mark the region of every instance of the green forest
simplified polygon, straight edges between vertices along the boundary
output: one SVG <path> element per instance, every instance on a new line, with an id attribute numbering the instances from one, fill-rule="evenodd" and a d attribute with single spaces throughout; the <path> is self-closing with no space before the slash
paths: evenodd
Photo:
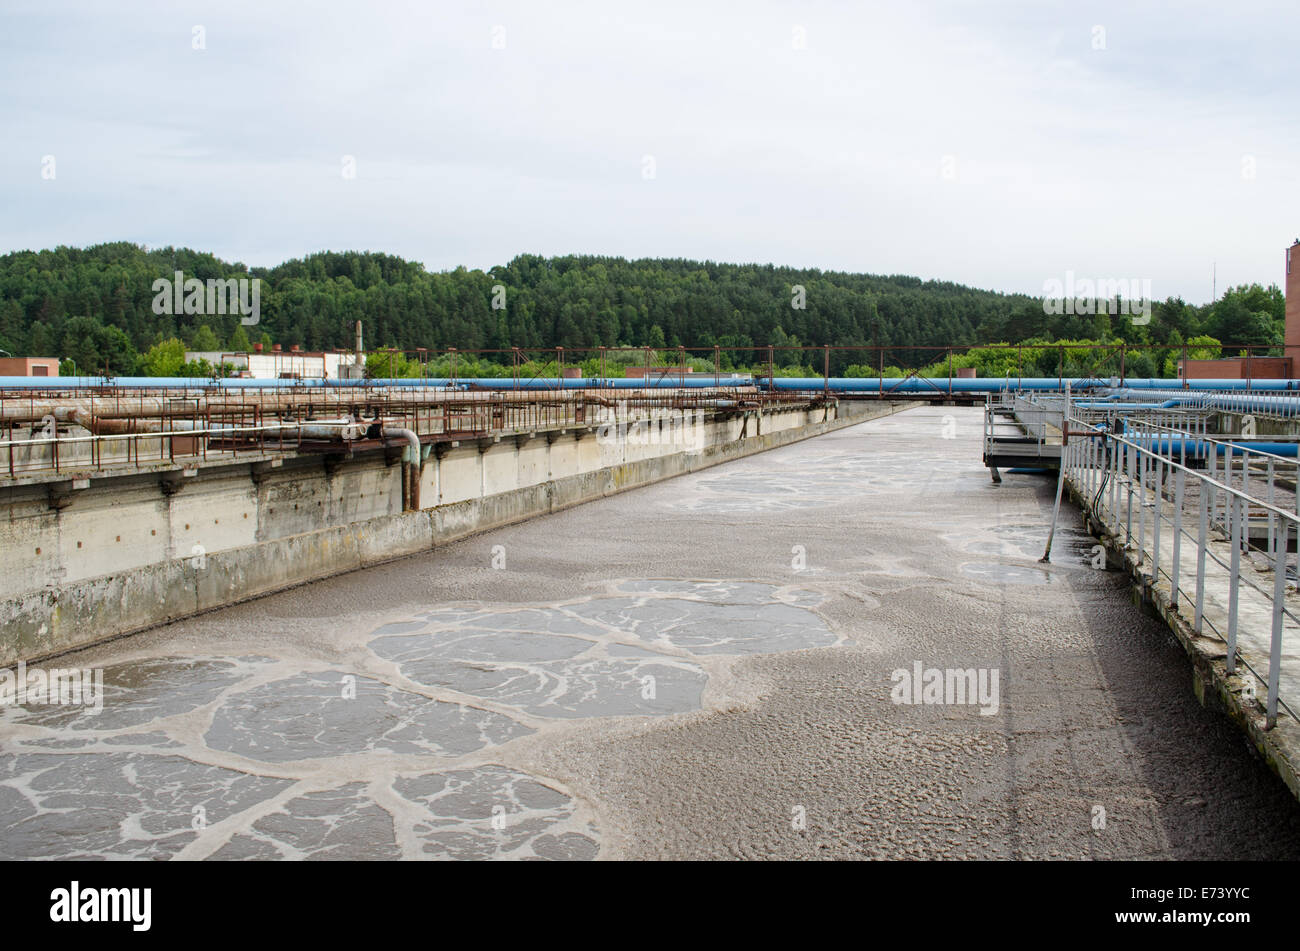
<path id="1" fill-rule="evenodd" d="M 564 347 L 570 363 L 596 373 L 595 347 L 655 348 L 654 360 L 677 364 L 685 347 L 696 369 L 713 369 L 711 348 L 723 348 L 721 369 L 764 369 L 769 347 L 825 346 L 890 347 L 884 355 L 831 351 L 831 375 L 896 375 L 925 366 L 940 374 L 950 366 L 944 346 L 1023 344 L 1022 350 L 989 349 L 960 353 L 950 365 L 978 367 L 980 375 L 1114 372 L 1113 362 L 1062 348 L 1064 343 L 1159 345 L 1161 349 L 1125 354 L 1128 376 L 1167 376 L 1185 344 L 1194 356 L 1214 356 L 1248 346 L 1261 355 L 1281 344 L 1285 302 L 1277 286 L 1234 287 L 1212 304 L 1195 306 L 1175 297 L 1150 303 L 1150 321 L 1142 324 L 1099 305 L 1082 309 L 1103 312 L 1047 314 L 1042 299 L 908 277 L 670 259 L 522 255 L 492 269 L 432 272 L 415 262 L 374 252 L 323 252 L 268 268 L 250 267 L 189 249 L 144 247 L 122 242 L 87 247 L 15 252 L 0 257 L 0 349 L 14 355 L 59 356 L 66 372 L 160 375 L 208 375 L 213 367 L 183 360 L 189 350 L 249 350 L 257 342 L 312 350 L 352 348 L 355 320 L 363 321 L 367 349 L 470 351 L 524 349 L 536 373 L 554 365 L 554 347 Z M 179 272 L 197 280 L 260 278 L 260 322 L 245 328 L 238 315 L 156 313 L 154 282 Z M 371 375 L 445 375 L 450 361 L 408 353 L 371 356 Z M 509 374 L 512 361 L 509 354 L 457 355 L 457 373 L 464 376 Z M 822 355 L 777 349 L 773 363 L 783 374 L 821 374 Z M 606 363 L 612 369 L 645 359 L 631 352 Z"/>

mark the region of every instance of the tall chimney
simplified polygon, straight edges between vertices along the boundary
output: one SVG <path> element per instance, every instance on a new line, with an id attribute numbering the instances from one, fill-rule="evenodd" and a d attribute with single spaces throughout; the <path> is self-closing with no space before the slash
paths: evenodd
<path id="1" fill-rule="evenodd" d="M 362 324 L 361 320 L 356 320 L 356 335 L 355 342 L 356 360 L 359 364 L 361 360 L 363 349 Z"/>
<path id="2" fill-rule="evenodd" d="M 1285 305 L 1285 330 L 1284 334 L 1285 346 L 1284 355 L 1291 360 L 1289 376 L 1294 379 L 1300 371 L 1300 238 L 1286 251 Z"/>

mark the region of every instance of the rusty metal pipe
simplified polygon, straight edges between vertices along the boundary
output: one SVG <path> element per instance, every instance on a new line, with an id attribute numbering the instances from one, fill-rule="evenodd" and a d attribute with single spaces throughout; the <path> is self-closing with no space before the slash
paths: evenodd
<path id="1" fill-rule="evenodd" d="M 404 510 L 417 511 L 420 507 L 420 481 L 423 460 L 419 436 L 412 430 L 398 427 L 382 426 L 381 435 L 386 439 L 404 439 L 408 444 L 403 453 Z"/>

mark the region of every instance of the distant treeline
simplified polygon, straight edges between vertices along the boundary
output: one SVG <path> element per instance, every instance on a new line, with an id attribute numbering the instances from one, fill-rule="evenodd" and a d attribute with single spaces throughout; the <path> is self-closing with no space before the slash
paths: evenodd
<path id="1" fill-rule="evenodd" d="M 1212 305 L 1196 307 L 1176 298 L 1151 303 L 1149 323 L 1103 312 L 1045 312 L 1042 299 L 914 278 L 672 259 L 523 255 L 489 270 L 426 271 L 420 264 L 382 253 L 323 252 L 268 268 L 250 268 L 190 249 L 152 249 L 120 242 L 80 249 L 65 247 L 0 255 L 0 348 L 16 355 L 59 356 L 83 371 L 106 368 L 116 374 L 174 369 L 178 340 L 191 350 L 248 349 L 257 341 L 314 350 L 352 347 L 355 320 L 363 320 L 367 348 L 458 350 L 636 347 L 739 350 L 723 357 L 723 368 L 750 367 L 766 360 L 766 346 L 888 346 L 885 363 L 911 368 L 939 360 L 939 351 L 909 353 L 900 348 L 1005 342 L 1040 344 L 1063 340 L 1178 345 L 1199 336 L 1234 344 L 1267 347 L 1281 344 L 1285 302 L 1278 287 L 1235 287 Z M 179 270 L 188 280 L 260 278 L 260 322 L 244 328 L 238 315 L 155 313 L 156 279 L 172 279 Z M 845 351 L 832 355 L 831 374 L 868 371 L 879 359 Z M 820 373 L 821 360 L 780 353 L 775 363 L 793 373 L 800 365 Z M 574 353 L 574 363 L 592 355 Z"/>

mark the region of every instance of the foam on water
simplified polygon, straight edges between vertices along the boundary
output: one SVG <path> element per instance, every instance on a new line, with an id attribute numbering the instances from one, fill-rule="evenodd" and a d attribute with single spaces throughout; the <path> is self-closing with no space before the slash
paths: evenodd
<path id="1" fill-rule="evenodd" d="M 827 646 L 841 642 L 813 610 L 822 597 L 808 590 L 749 582 L 671 579 L 611 582 L 604 593 L 549 605 L 451 604 L 382 623 L 357 641 L 359 654 L 343 665 L 266 652 L 233 656 L 145 656 L 104 667 L 105 704 L 98 716 L 80 707 L 34 705 L 0 708 L 6 739 L 0 766 L 0 858 L 58 857 L 254 859 L 593 858 L 599 838 L 591 808 L 556 784 L 511 766 L 511 743 L 583 717 L 658 716 L 699 709 L 713 666 L 729 656 Z"/>

